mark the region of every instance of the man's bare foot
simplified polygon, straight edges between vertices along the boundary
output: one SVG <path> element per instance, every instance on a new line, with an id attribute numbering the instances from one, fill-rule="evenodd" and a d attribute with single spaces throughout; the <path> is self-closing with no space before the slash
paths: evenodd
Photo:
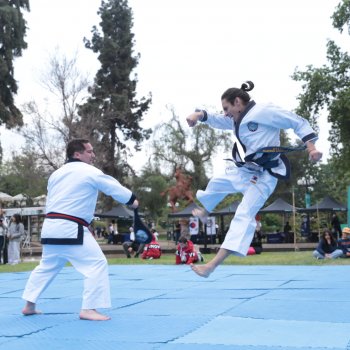
<path id="1" fill-rule="evenodd" d="M 42 314 L 42 312 L 40 311 L 35 309 L 36 305 L 37 304 L 27 301 L 26 305 L 25 306 L 22 310 L 22 314 L 26 316 L 34 315 L 38 314 Z"/>
<path id="2" fill-rule="evenodd" d="M 94 309 L 82 309 L 79 315 L 79 318 L 83 320 L 99 321 L 103 321 L 110 320 L 111 318 L 111 317 L 104 315 L 98 312 Z"/>
<path id="3" fill-rule="evenodd" d="M 197 265 L 191 264 L 191 267 L 194 272 L 198 275 L 205 278 L 208 278 L 210 274 L 214 271 L 214 267 L 213 269 L 209 264 L 199 265 Z"/>
<path id="4" fill-rule="evenodd" d="M 196 208 L 192 210 L 192 215 L 199 218 L 202 223 L 205 224 L 207 223 L 207 219 L 208 213 L 205 209 L 201 208 Z"/>

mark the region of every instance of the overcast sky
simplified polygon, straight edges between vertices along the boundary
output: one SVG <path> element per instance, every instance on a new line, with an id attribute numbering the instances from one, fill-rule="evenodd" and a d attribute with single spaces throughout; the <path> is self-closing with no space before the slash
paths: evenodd
<path id="1" fill-rule="evenodd" d="M 150 127 L 169 118 L 165 106 L 170 103 L 183 119 L 197 107 L 208 106 L 219 109 L 221 93 L 229 87 L 239 87 L 244 80 L 251 80 L 256 84 L 251 96 L 257 102 L 272 102 L 287 109 L 294 109 L 297 105 L 296 95 L 301 92 L 300 84 L 290 78 L 296 67 L 303 69 L 309 64 L 319 66 L 326 63 L 326 43 L 328 38 L 333 39 L 340 44 L 344 39 L 333 29 L 330 17 L 339 1 L 334 0 L 180 0 L 128 0 L 134 16 L 135 52 L 142 54 L 136 71 L 139 79 L 137 90 L 140 97 L 152 92 L 153 102 L 150 110 L 145 117 L 144 127 Z M 28 49 L 23 51 L 23 57 L 16 60 L 15 75 L 19 88 L 17 104 L 33 99 L 39 101 L 45 99 L 47 92 L 42 90 L 38 83 L 38 77 L 44 68 L 49 56 L 57 48 L 70 58 L 78 51 L 79 68 L 90 73 L 92 79 L 99 66 L 96 56 L 83 46 L 83 37 L 91 38 L 91 29 L 101 21 L 97 14 L 101 0 L 30 0 L 31 12 L 25 15 L 28 27 L 27 36 Z M 13 133 L 6 131 L 0 128 L 2 145 L 8 155 L 10 150 L 18 148 Z M 323 116 L 320 137 L 323 142 L 318 146 L 327 154 L 328 127 Z M 135 158 L 135 164 L 141 165 L 145 155 Z"/>

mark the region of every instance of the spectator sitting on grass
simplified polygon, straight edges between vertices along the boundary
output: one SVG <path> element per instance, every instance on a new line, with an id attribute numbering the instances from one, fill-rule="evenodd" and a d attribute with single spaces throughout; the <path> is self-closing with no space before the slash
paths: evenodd
<path id="1" fill-rule="evenodd" d="M 350 236 L 349 238 L 350 233 L 350 229 L 349 227 L 345 227 L 342 231 L 342 237 L 338 241 L 339 248 L 341 248 L 343 252 L 343 257 L 345 258 L 350 257 Z"/>
<path id="2" fill-rule="evenodd" d="M 153 233 L 152 237 L 152 241 L 148 244 L 145 245 L 144 250 L 141 256 L 142 259 L 158 259 L 161 257 L 161 253 L 162 254 L 160 245 L 157 240 L 155 235 Z"/>
<path id="3" fill-rule="evenodd" d="M 176 252 L 176 264 L 190 264 L 195 263 L 199 261 L 203 261 L 203 259 L 200 253 L 201 252 L 196 251 L 192 241 L 188 239 L 184 236 L 179 237 L 179 241 Z"/>
<path id="4" fill-rule="evenodd" d="M 313 253 L 313 256 L 318 259 L 334 259 L 343 256 L 343 250 L 339 249 L 338 245 L 331 232 L 329 229 L 325 229 L 320 240 L 318 245 L 316 249 Z"/>

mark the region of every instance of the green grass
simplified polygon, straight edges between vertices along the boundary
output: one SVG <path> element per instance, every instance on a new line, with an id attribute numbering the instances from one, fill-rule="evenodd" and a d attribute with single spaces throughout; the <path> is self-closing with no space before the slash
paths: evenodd
<path id="1" fill-rule="evenodd" d="M 313 265 L 317 266 L 332 265 L 350 265 L 350 259 L 320 260 L 313 258 L 311 251 L 299 251 L 297 252 L 263 252 L 262 254 L 249 256 L 242 258 L 234 256 L 230 256 L 224 261 L 224 265 Z M 131 258 L 130 259 L 124 258 L 113 258 L 107 259 L 110 265 L 175 265 L 175 255 L 163 255 L 161 259 L 153 260 L 147 260 Z M 15 272 L 30 271 L 34 269 L 34 267 L 38 265 L 39 261 L 32 261 L 26 262 L 14 266 L 6 265 L 0 265 L 0 272 Z M 214 254 L 204 255 L 205 262 L 211 260 L 214 256 Z"/>

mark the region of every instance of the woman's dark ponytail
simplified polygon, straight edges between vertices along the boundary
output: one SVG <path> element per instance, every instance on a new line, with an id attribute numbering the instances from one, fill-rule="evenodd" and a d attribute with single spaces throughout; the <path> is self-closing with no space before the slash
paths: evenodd
<path id="1" fill-rule="evenodd" d="M 242 84 L 240 89 L 236 88 L 231 88 L 225 91 L 221 97 L 222 100 L 225 99 L 232 104 L 234 104 L 234 101 L 236 97 L 237 97 L 241 98 L 244 103 L 247 104 L 250 100 L 250 96 L 247 92 L 247 91 L 251 91 L 254 87 L 254 83 L 250 81 L 247 81 Z"/>
<path id="2" fill-rule="evenodd" d="M 244 82 L 241 86 L 241 90 L 246 91 L 251 91 L 254 87 L 254 83 L 251 81 L 248 81 Z"/>

